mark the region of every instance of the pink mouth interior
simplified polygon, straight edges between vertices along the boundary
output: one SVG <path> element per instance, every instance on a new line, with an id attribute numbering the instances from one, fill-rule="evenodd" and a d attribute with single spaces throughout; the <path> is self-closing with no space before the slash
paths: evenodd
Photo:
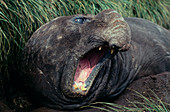
<path id="1" fill-rule="evenodd" d="M 93 50 L 88 53 L 82 58 L 80 60 L 78 64 L 74 78 L 74 81 L 78 83 L 81 82 L 83 82 L 84 84 L 85 81 L 89 76 L 93 69 L 96 65 L 100 59 L 104 54 L 104 51 L 106 50 L 100 50 L 100 52 L 97 48 Z"/>

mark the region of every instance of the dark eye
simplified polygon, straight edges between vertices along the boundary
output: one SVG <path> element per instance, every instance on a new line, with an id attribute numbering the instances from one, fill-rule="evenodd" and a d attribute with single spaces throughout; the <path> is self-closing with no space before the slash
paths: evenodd
<path id="1" fill-rule="evenodd" d="M 84 18 L 76 18 L 75 21 L 76 23 L 83 24 L 84 22 Z"/>
<path id="2" fill-rule="evenodd" d="M 84 22 L 88 22 L 90 20 L 84 17 L 76 17 L 74 20 L 74 22 L 80 24 L 84 24 Z"/>

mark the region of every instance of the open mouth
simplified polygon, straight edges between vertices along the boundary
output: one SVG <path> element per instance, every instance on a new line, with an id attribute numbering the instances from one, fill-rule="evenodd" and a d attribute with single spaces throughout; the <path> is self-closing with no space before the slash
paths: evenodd
<path id="1" fill-rule="evenodd" d="M 87 53 L 81 58 L 80 59 L 78 64 L 76 70 L 74 78 L 74 81 L 72 87 L 74 91 L 81 92 L 85 92 L 91 87 L 89 86 L 93 84 L 92 83 L 96 75 L 96 73 L 93 73 L 94 69 L 101 66 L 103 62 L 103 60 L 104 60 L 109 57 L 113 54 L 114 50 L 109 48 L 108 46 L 101 46 L 96 48 L 95 48 L 91 50 Z"/>

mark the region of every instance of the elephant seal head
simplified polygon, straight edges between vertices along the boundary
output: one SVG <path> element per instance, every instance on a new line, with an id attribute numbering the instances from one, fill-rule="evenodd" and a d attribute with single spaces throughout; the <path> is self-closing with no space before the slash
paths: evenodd
<path id="1" fill-rule="evenodd" d="M 82 15 L 82 14 L 70 16 L 65 16 L 59 17 L 49 22 L 38 29 L 32 36 L 26 45 L 24 50 L 23 65 L 23 76 L 25 80 L 26 85 L 30 88 L 33 94 L 35 93 L 40 98 L 44 105 L 50 107 L 58 109 L 74 109 L 107 96 L 111 88 L 108 83 L 109 78 L 112 73 L 113 75 L 113 65 L 109 63 L 117 53 L 117 52 L 126 50 L 130 47 L 131 35 L 130 29 L 128 25 L 124 20 L 116 11 L 112 10 L 105 10 L 95 15 L 88 15 L 90 14 Z"/>

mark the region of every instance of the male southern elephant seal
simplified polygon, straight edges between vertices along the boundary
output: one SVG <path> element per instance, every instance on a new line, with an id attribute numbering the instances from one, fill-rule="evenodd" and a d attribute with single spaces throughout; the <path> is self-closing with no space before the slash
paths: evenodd
<path id="1" fill-rule="evenodd" d="M 104 99 L 114 99 L 114 97 L 118 95 L 136 78 L 138 78 L 167 71 L 170 71 L 170 32 L 167 30 L 147 20 L 136 18 L 123 18 L 115 10 L 105 10 L 96 15 L 78 15 L 58 17 L 39 28 L 32 36 L 26 45 L 24 51 L 22 76 L 25 82 L 25 85 L 30 89 L 31 93 L 39 98 L 41 103 L 46 106 L 51 108 L 67 110 L 76 109 L 84 105 L 86 105 L 92 102 Z"/>

